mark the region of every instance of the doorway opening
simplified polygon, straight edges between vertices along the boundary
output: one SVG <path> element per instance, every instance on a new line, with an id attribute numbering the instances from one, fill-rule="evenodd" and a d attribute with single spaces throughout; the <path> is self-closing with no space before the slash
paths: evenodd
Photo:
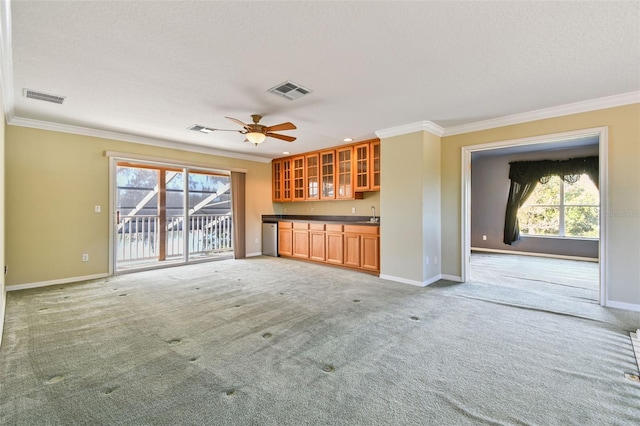
<path id="1" fill-rule="evenodd" d="M 115 273 L 177 265 L 200 261 L 233 257 L 233 222 L 230 174 L 141 162 L 115 161 L 113 193 L 115 217 L 113 231 L 113 269 Z"/>
<path id="2" fill-rule="evenodd" d="M 511 262 L 519 258 L 526 260 L 531 256 L 513 256 L 520 254 L 533 254 L 531 253 L 518 253 L 517 249 L 507 245 L 481 249 L 483 253 L 499 254 L 506 253 L 503 257 L 480 256 L 472 257 L 473 248 L 472 237 L 474 233 L 485 234 L 480 230 L 472 227 L 472 209 L 478 210 L 483 208 L 477 201 L 472 206 L 472 157 L 487 156 L 499 151 L 514 153 L 537 152 L 549 152 L 584 146 L 586 140 L 597 144 L 599 174 L 598 181 L 599 192 L 598 197 L 599 216 L 597 220 L 597 238 L 591 235 L 590 248 L 590 254 L 569 256 L 557 255 L 552 249 L 546 254 L 543 249 L 535 255 L 544 256 L 537 261 L 544 263 L 546 257 L 557 257 L 576 260 L 589 260 L 597 262 L 596 276 L 591 278 L 598 283 L 593 299 L 598 301 L 602 306 L 606 306 L 606 267 L 607 227 L 608 219 L 605 213 L 607 209 L 607 127 L 603 127 L 537 137 L 505 141 L 462 147 L 462 232 L 461 251 L 462 255 L 461 276 L 463 283 L 473 278 L 471 272 L 472 265 L 483 265 L 485 260 L 510 259 Z M 569 238 L 563 238 L 564 230 L 561 225 L 560 235 L 553 237 L 547 236 L 543 238 L 536 235 L 530 235 L 528 239 L 536 244 L 540 244 L 543 239 L 551 239 L 551 244 L 557 248 L 570 243 Z M 494 205 L 491 209 L 493 216 L 504 218 L 505 205 Z M 543 275 L 544 268 L 540 264 L 534 270 Z M 487 235 L 475 235 L 473 239 L 481 238 L 487 240 Z M 593 265 L 585 265 L 584 269 L 594 271 Z M 502 235 L 493 235 L 494 239 L 502 240 Z M 525 278 L 531 281 L 537 279 L 527 275 Z M 531 229 L 528 233 L 542 232 Z M 549 259 L 549 265 L 553 264 L 553 259 Z M 544 206 L 548 209 L 553 206 Z M 480 273 L 476 276 L 484 276 Z"/>

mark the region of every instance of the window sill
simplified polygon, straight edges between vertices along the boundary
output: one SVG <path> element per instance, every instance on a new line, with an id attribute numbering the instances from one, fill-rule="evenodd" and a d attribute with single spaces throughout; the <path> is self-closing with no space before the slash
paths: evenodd
<path id="1" fill-rule="evenodd" d="M 599 238 L 595 237 L 586 237 L 564 236 L 542 235 L 540 235 L 519 234 L 521 238 L 533 238 L 540 239 L 538 238 L 551 239 L 563 240 L 582 241 L 599 241 Z"/>

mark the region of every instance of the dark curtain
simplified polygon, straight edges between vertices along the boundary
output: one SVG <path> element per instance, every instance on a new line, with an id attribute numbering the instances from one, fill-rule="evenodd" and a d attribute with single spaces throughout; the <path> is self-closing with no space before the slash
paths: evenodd
<path id="1" fill-rule="evenodd" d="M 234 259 L 241 259 L 246 257 L 245 238 L 245 173 L 237 172 L 231 172 L 231 188 L 233 219 L 233 243 Z"/>
<path id="2" fill-rule="evenodd" d="M 538 182 L 535 180 L 528 182 L 520 183 L 513 180 L 511 182 L 509 196 L 506 209 L 503 242 L 509 245 L 513 242 L 519 240 L 520 236 L 519 227 L 517 216 L 518 210 L 528 198 L 535 188 Z"/>
<path id="3" fill-rule="evenodd" d="M 576 183 L 581 174 L 586 174 L 599 189 L 599 156 L 591 156 L 564 160 L 548 160 L 511 162 L 509 176 L 511 182 L 505 217 L 505 224 L 503 242 L 510 245 L 519 239 L 519 228 L 517 218 L 518 209 L 524 204 L 538 183 L 547 183 L 552 176 L 558 176 L 568 183 Z"/>

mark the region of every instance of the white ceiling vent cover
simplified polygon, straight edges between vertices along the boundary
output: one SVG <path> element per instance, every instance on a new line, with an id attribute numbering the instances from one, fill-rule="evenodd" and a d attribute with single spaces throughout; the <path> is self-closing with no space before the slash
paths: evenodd
<path id="1" fill-rule="evenodd" d="M 290 81 L 285 82 L 275 86 L 267 91 L 283 97 L 290 100 L 295 100 L 299 98 L 308 94 L 312 93 L 312 91 L 304 87 Z"/>
<path id="2" fill-rule="evenodd" d="M 62 96 L 54 95 L 36 91 L 24 88 L 23 95 L 28 98 L 60 104 L 62 104 L 67 97 Z"/>

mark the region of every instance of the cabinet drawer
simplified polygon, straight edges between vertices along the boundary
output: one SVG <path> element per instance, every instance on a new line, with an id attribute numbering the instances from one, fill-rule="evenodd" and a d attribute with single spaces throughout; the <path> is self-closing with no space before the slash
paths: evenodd
<path id="1" fill-rule="evenodd" d="M 326 228 L 325 228 L 327 232 L 343 232 L 343 225 L 341 224 L 326 224 Z"/>
<path id="2" fill-rule="evenodd" d="M 310 223 L 309 225 L 309 229 L 313 231 L 324 231 L 325 229 L 325 225 L 320 223 Z"/>
<path id="3" fill-rule="evenodd" d="M 347 233 L 363 234 L 378 235 L 379 233 L 379 226 L 373 226 L 353 225 L 344 225 L 344 232 Z"/>
<path id="4" fill-rule="evenodd" d="M 309 228 L 309 223 L 304 222 L 293 222 L 293 229 L 299 229 L 308 230 Z"/>
<path id="5" fill-rule="evenodd" d="M 292 227 L 292 223 L 290 222 L 278 222 L 278 227 L 281 229 L 291 229 Z"/>

